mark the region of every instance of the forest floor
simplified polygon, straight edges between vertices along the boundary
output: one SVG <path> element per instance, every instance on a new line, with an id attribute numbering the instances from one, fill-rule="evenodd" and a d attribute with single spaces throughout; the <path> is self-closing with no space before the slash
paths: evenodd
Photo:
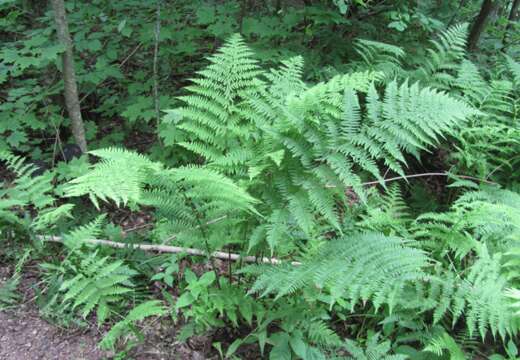
<path id="1" fill-rule="evenodd" d="M 99 337 L 91 331 L 71 331 L 67 329 L 62 329 L 43 320 L 33 310 L 23 306 L 11 311 L 0 311 L 0 359 L 11 360 L 70 359 L 95 360 L 109 358 L 112 355 L 100 350 L 95 346 Z"/>
<path id="2" fill-rule="evenodd" d="M 201 347 L 193 343 L 181 343 L 175 340 L 177 330 L 169 322 L 151 321 L 140 325 L 145 340 L 125 352 L 102 351 L 97 345 L 102 337 L 102 329 L 98 329 L 93 322 L 88 322 L 83 326 L 74 326 L 64 327 L 41 316 L 40 310 L 35 302 L 35 286 L 38 282 L 37 273 L 24 272 L 17 290 L 19 297 L 18 304 L 0 310 L 0 360 L 101 360 L 105 359 L 144 360 L 196 360 L 211 359 L 206 346 Z M 8 266 L 0 264 L 0 289 L 9 277 L 12 269 Z"/>

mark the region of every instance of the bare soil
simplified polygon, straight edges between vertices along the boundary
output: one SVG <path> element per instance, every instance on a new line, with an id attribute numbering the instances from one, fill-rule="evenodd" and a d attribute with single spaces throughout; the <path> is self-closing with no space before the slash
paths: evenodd
<path id="1" fill-rule="evenodd" d="M 204 360 L 219 359 L 211 345 L 213 338 L 209 336 L 194 336 L 186 342 L 180 342 L 176 340 L 180 326 L 166 317 L 159 319 L 147 319 L 139 325 L 145 341 L 136 342 L 135 337 L 128 333 L 124 338 L 118 352 L 106 351 L 101 350 L 97 345 L 108 328 L 97 328 L 94 321 L 87 321 L 89 325 L 85 327 L 72 326 L 65 328 L 47 321 L 40 316 L 39 308 L 35 302 L 34 284 L 38 283 L 38 273 L 31 271 L 22 272 L 21 280 L 17 290 L 19 302 L 5 310 L 0 310 L 0 360 L 101 360 L 105 359 L 136 360 Z M 0 289 L 12 274 L 12 265 L 1 264 L 0 257 Z M 124 352 L 125 343 L 133 342 L 137 345 Z M 257 359 L 257 355 L 247 358 Z"/>
<path id="2" fill-rule="evenodd" d="M 99 360 L 108 358 L 112 355 L 102 351 L 95 346 L 100 336 L 90 330 L 79 330 L 61 329 L 40 318 L 33 310 L 26 307 L 20 307 L 13 311 L 6 311 L 0 312 L 0 360 L 38 360 L 42 359 L 57 360 L 73 359 L 82 360 Z"/>

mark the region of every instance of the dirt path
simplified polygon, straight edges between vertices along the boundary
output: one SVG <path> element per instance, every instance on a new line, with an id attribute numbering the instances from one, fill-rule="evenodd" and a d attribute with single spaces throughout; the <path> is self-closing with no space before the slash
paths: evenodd
<path id="1" fill-rule="evenodd" d="M 0 360 L 7 360 L 52 360 L 73 360 L 98 360 L 105 359 L 110 355 L 96 348 L 98 338 L 97 334 L 86 332 L 63 330 L 52 325 L 40 318 L 29 309 L 18 308 L 14 311 L 0 311 Z"/>
<path id="2" fill-rule="evenodd" d="M 35 296 L 34 285 L 39 281 L 37 272 L 24 272 L 17 290 L 20 300 L 18 304 L 14 305 L 8 310 L 0 310 L 0 360 L 93 360 L 114 359 L 114 353 L 100 350 L 97 346 L 102 337 L 101 331 L 106 331 L 107 329 L 98 330 L 95 325 L 84 328 L 61 328 L 57 325 L 48 322 L 40 316 L 38 307 L 34 301 Z M 140 342 L 125 353 L 118 353 L 116 358 L 138 360 L 215 360 L 219 357 L 211 347 L 213 341 L 222 341 L 226 344 L 231 343 L 232 336 L 220 336 L 215 339 L 205 336 L 194 336 L 186 342 L 180 342 L 176 340 L 180 328 L 167 317 L 160 320 L 150 319 L 139 324 L 144 337 L 144 342 Z M 13 270 L 8 266 L 2 266 L 0 256 L 0 287 L 8 280 Z M 252 356 L 240 357 L 250 359 L 259 359 L 257 352 L 253 352 Z"/>

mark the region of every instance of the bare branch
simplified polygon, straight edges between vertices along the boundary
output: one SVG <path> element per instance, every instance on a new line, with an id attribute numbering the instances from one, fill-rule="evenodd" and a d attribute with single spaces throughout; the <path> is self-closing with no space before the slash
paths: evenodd
<path id="1" fill-rule="evenodd" d="M 116 248 L 123 248 L 136 249 L 153 252 L 172 253 L 185 253 L 191 256 L 207 256 L 207 253 L 200 249 L 180 247 L 164 245 L 148 244 L 130 244 L 100 239 L 89 239 L 84 241 L 84 242 L 95 245 L 101 245 Z M 238 254 L 216 251 L 209 255 L 211 257 L 231 261 L 236 261 L 241 260 L 250 263 L 255 263 L 259 262 L 269 264 L 280 264 L 284 262 L 281 259 L 264 257 L 260 258 L 253 256 L 242 256 Z M 45 242 L 50 242 L 63 243 L 63 238 L 58 236 L 48 236 L 40 235 L 36 237 Z M 302 264 L 299 262 L 294 261 L 289 264 L 297 266 Z"/>

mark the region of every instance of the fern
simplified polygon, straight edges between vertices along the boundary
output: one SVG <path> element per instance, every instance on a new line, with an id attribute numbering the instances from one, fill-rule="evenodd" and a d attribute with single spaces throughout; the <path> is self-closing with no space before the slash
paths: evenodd
<path id="1" fill-rule="evenodd" d="M 65 280 L 59 289 L 64 292 L 63 303 L 71 305 L 73 310 L 79 307 L 83 317 L 87 317 L 95 308 L 96 310 L 98 324 L 102 324 L 108 317 L 111 305 L 120 304 L 123 295 L 131 291 L 132 284 L 130 279 L 136 273 L 123 265 L 122 261 L 118 261 L 110 262 L 108 257 L 98 257 L 96 252 L 83 259 L 76 270 L 77 275 L 72 278 Z"/>
<path id="2" fill-rule="evenodd" d="M 115 324 L 105 335 L 100 343 L 100 347 L 107 349 L 113 349 L 117 340 L 122 336 L 125 331 L 133 328 L 133 324 L 146 318 L 152 316 L 160 316 L 165 313 L 165 309 L 159 301 L 155 300 L 151 300 L 138 305 L 129 312 L 124 319 Z"/>
<path id="3" fill-rule="evenodd" d="M 376 334 L 373 333 L 368 336 L 365 347 L 360 346 L 356 341 L 348 339 L 346 341 L 346 348 L 350 356 L 346 359 L 367 360 L 403 360 L 409 358 L 404 355 L 389 355 L 391 348 L 391 342 L 387 340 L 380 341 L 380 334 L 376 333 Z"/>
<path id="4" fill-rule="evenodd" d="M 12 183 L 1 183 L 0 196 L 0 221 L 10 223 L 20 223 L 19 218 L 12 210 L 19 209 L 21 213 L 29 207 L 33 207 L 39 210 L 46 208 L 52 205 L 54 201 L 52 181 L 52 174 L 48 173 L 41 176 L 31 176 L 36 171 L 36 167 L 30 164 L 27 164 L 24 158 L 20 156 L 16 156 L 5 152 L 0 152 L 0 160 L 6 164 L 6 168 L 14 174 L 15 178 Z"/>
<path id="5" fill-rule="evenodd" d="M 447 333 L 443 333 L 442 335 L 436 338 L 432 339 L 429 345 L 425 347 L 424 351 L 431 352 L 441 357 L 446 349 L 450 355 L 450 359 L 455 360 L 465 360 L 466 358 L 465 354 L 460 348 L 452 337 Z"/>
<path id="6" fill-rule="evenodd" d="M 460 144 L 458 148 L 459 152 L 454 156 L 465 168 L 476 169 L 481 176 L 487 176 L 495 171 L 506 172 L 513 170 L 518 161 L 518 136 L 519 132 L 518 121 L 518 96 L 515 92 L 514 79 L 510 79 L 505 72 L 497 79 L 488 80 L 483 77 L 477 67 L 466 59 L 460 66 L 457 78 L 454 84 L 456 89 L 460 91 L 462 97 L 480 111 L 480 115 L 471 120 L 471 124 L 461 132 L 459 138 Z"/>
<path id="7" fill-rule="evenodd" d="M 20 277 L 17 273 L 16 275 L 4 281 L 0 285 L 0 312 L 10 307 L 15 305 L 20 298 L 20 294 L 18 294 L 17 289 L 19 285 L 20 281 Z"/>
<path id="8" fill-rule="evenodd" d="M 137 273 L 124 264 L 122 260 L 112 261 L 109 257 L 98 255 L 99 251 L 83 252 L 85 240 L 95 239 L 101 232 L 101 228 L 104 217 L 100 216 L 89 224 L 80 227 L 64 235 L 63 241 L 69 249 L 69 253 L 60 266 L 55 266 L 51 264 L 43 264 L 44 268 L 51 272 L 59 272 L 64 279 L 60 286 L 59 290 L 64 295 L 60 298 L 64 308 L 74 311 L 79 310 L 84 318 L 85 318 L 95 310 L 97 315 L 97 319 L 99 326 L 107 319 L 111 310 L 115 306 L 119 306 L 124 299 L 124 295 L 132 291 L 133 285 L 131 278 Z"/>
<path id="9" fill-rule="evenodd" d="M 296 267 L 285 265 L 271 267 L 267 266 L 251 266 L 244 268 L 244 272 L 254 274 L 258 277 L 250 292 L 260 292 L 264 296 L 273 292 L 279 298 L 307 287 L 316 287 L 332 295 L 332 303 L 338 299 L 345 298 L 349 300 L 352 310 L 358 301 L 372 300 L 377 310 L 383 304 L 389 305 L 390 309 L 396 304 L 402 289 L 409 282 L 418 281 L 424 277 L 423 268 L 428 265 L 428 258 L 424 253 L 408 244 L 399 238 L 367 233 L 336 240 L 325 245 L 300 266 Z"/>
<path id="10" fill-rule="evenodd" d="M 216 55 L 210 58 L 210 64 L 187 89 L 192 94 L 182 97 L 185 106 L 173 111 L 180 116 L 179 128 L 185 131 L 185 141 L 179 144 L 199 155 L 208 167 L 229 175 L 242 182 L 253 195 L 270 205 L 264 210 L 268 219 L 276 218 L 277 222 L 266 225 L 269 229 L 262 242 L 273 252 L 282 246 L 281 234 L 294 233 L 295 225 L 308 236 L 317 232 L 317 224 L 324 223 L 340 231 L 342 204 L 349 203 L 343 189 L 350 188 L 364 200 L 363 175 L 382 180 L 378 164 L 383 164 L 397 173 L 404 174 L 405 156 L 410 153 L 418 158 L 419 152 L 437 143 L 439 138 L 451 133 L 469 117 L 478 113 L 463 102 L 435 90 L 393 81 L 386 87 L 382 98 L 373 83 L 381 79 L 382 73 L 368 71 L 335 76 L 331 80 L 310 86 L 301 81 L 303 64 L 302 59 L 297 57 L 283 62 L 280 68 L 267 71 L 262 71 L 239 36 L 233 36 Z M 402 53 L 394 48 L 389 48 L 396 55 Z M 231 62 L 237 62 L 237 67 L 229 67 Z"/>
<path id="11" fill-rule="evenodd" d="M 519 236 L 519 225 L 518 194 L 508 191 L 488 188 L 477 192 L 468 192 L 456 201 L 451 212 L 444 214 L 427 214 L 419 217 L 418 234 L 421 239 L 426 234 L 439 242 L 444 242 L 446 247 L 437 245 L 440 256 L 446 256 L 446 249 L 454 251 L 458 258 L 466 258 L 469 262 L 463 275 L 455 274 L 450 270 L 442 271 L 432 279 L 430 295 L 435 303 L 435 321 L 439 320 L 450 311 L 453 325 L 463 316 L 470 335 L 478 331 L 482 338 L 490 331 L 494 336 L 497 334 L 504 338 L 508 335 L 514 335 L 518 332 L 520 324 L 509 311 L 511 304 L 506 295 L 509 288 L 514 287 L 517 276 L 517 265 L 508 254 L 518 246 Z"/>
<path id="12" fill-rule="evenodd" d="M 506 296 L 510 298 L 513 302 L 511 305 L 511 309 L 513 310 L 514 314 L 514 316 L 519 317 L 520 315 L 520 290 L 518 289 L 508 289 L 507 293 L 506 291 Z"/>
<path id="13" fill-rule="evenodd" d="M 403 75 L 403 59 L 405 55 L 405 51 L 400 47 L 389 44 L 368 40 L 362 39 L 356 41 L 355 48 L 356 46 L 356 51 L 361 57 L 363 61 L 363 64 L 362 68 L 367 68 L 374 71 L 382 72 L 386 78 L 391 79 L 395 77 L 399 77 Z"/>
<path id="14" fill-rule="evenodd" d="M 209 59 L 211 64 L 203 70 L 198 72 L 199 78 L 192 79 L 194 84 L 185 88 L 192 94 L 179 97 L 186 105 L 174 111 L 181 118 L 177 128 L 184 131 L 187 141 L 179 144 L 207 160 L 223 165 L 228 170 L 241 171 L 238 166 L 252 157 L 255 134 L 254 129 L 246 122 L 242 116 L 244 98 L 254 92 L 259 85 L 257 77 L 261 72 L 249 49 L 244 43 L 240 36 L 236 35 L 228 40 L 218 53 Z"/>
<path id="15" fill-rule="evenodd" d="M 511 74 L 516 85 L 520 84 L 520 64 L 511 57 L 506 55 L 505 57 L 506 63 L 507 68 Z"/>
<path id="16" fill-rule="evenodd" d="M 162 166 L 149 160 L 144 156 L 126 150 L 114 148 L 90 151 L 92 155 L 99 157 L 101 161 L 95 164 L 88 173 L 71 181 L 69 186 L 66 191 L 67 196 L 79 196 L 87 194 L 94 204 L 99 208 L 98 198 L 105 201 L 109 199 L 113 200 L 117 204 L 125 204 L 130 201 L 136 203 L 140 197 L 144 186 L 144 182 L 149 172 L 158 171 Z"/>
<path id="17" fill-rule="evenodd" d="M 462 258 L 477 247 L 479 242 L 485 242 L 489 248 L 495 252 L 505 252 L 517 243 L 520 229 L 520 210 L 518 203 L 520 196 L 516 193 L 510 191 L 497 189 L 490 187 L 486 187 L 479 191 L 469 192 L 460 197 L 454 204 L 451 212 L 441 213 L 429 213 L 419 216 L 414 230 L 417 237 L 421 239 L 425 236 L 436 241 L 438 251 L 443 251 L 448 248 L 456 252 L 458 258 Z"/>
<path id="18" fill-rule="evenodd" d="M 237 226 L 246 214 L 256 213 L 255 207 L 257 200 L 250 195 L 230 179 L 214 169 L 197 166 L 189 166 L 167 169 L 161 165 L 133 152 L 116 149 L 106 149 L 92 152 L 95 156 L 100 156 L 102 161 L 94 165 L 90 172 L 70 182 L 66 191 L 67 196 L 77 196 L 88 195 L 97 206 L 97 199 L 114 201 L 119 204 L 130 203 L 155 208 L 157 217 L 157 225 L 154 230 L 155 236 L 162 241 L 166 238 L 188 246 L 195 246 L 205 248 L 219 249 L 226 244 L 226 239 L 233 238 L 232 234 L 238 234 L 241 230 Z M 211 232 L 206 231 L 207 223 L 213 223 L 213 219 L 222 219 L 211 226 Z"/>
<path id="19" fill-rule="evenodd" d="M 411 218 L 408 207 L 403 198 L 400 187 L 397 182 L 388 188 L 387 194 L 379 197 L 375 203 L 369 203 L 367 207 L 367 213 L 361 215 L 362 219 L 357 225 L 370 231 L 388 232 L 392 235 L 407 233 L 407 228 L 411 221 Z"/>
<path id="20" fill-rule="evenodd" d="M 258 197 L 277 198 L 280 203 L 297 203 L 301 206 L 289 206 L 289 210 L 298 208 L 298 212 L 292 211 L 291 216 L 309 233 L 308 219 L 313 215 L 302 211 L 316 212 L 337 229 L 341 220 L 338 215 L 337 202 L 347 203 L 343 188 L 352 188 L 359 196 L 364 197 L 360 173 L 364 172 L 378 179 L 382 179 L 376 162 L 383 162 L 392 170 L 404 175 L 405 153 L 418 155 L 420 151 L 436 143 L 439 137 L 451 132 L 467 117 L 475 112 L 462 102 L 430 89 L 420 89 L 417 84 L 410 86 L 406 83 L 399 86 L 393 81 L 387 87 L 384 99 L 380 99 L 375 88 L 369 85 L 367 89 L 366 103 L 363 108 L 354 89 L 349 87 L 330 93 L 332 84 L 319 84 L 307 90 L 297 97 L 293 94 L 288 100 L 276 99 L 277 94 L 265 93 L 263 97 L 253 99 L 251 103 L 256 112 L 254 119 L 265 134 L 264 138 L 271 148 L 269 152 L 282 151 L 285 155 L 278 165 L 260 158 L 255 168 L 260 169 L 257 177 L 261 179 L 261 174 L 269 175 L 267 189 L 275 188 L 278 194 L 265 193 Z M 302 186 L 307 195 L 301 192 Z"/>
<path id="21" fill-rule="evenodd" d="M 427 49 L 427 55 L 422 58 L 420 67 L 415 72 L 412 77 L 422 80 L 430 84 L 434 83 L 438 87 L 448 88 L 454 82 L 457 69 L 461 60 L 463 60 L 466 54 L 466 44 L 468 24 L 460 24 L 451 27 L 441 33 L 437 40 L 431 40 L 432 48 Z"/>
<path id="22" fill-rule="evenodd" d="M 39 212 L 37 216 L 34 220 L 31 226 L 34 230 L 40 232 L 47 231 L 54 228 L 58 224 L 61 219 L 66 218 L 73 218 L 71 213 L 74 206 L 73 204 L 64 204 L 54 208 L 45 209 Z"/>

